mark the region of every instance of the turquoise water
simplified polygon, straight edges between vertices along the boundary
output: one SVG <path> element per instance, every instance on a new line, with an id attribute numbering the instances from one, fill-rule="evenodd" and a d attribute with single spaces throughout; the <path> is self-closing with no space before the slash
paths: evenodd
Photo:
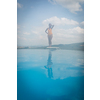
<path id="1" fill-rule="evenodd" d="M 18 49 L 17 54 L 17 100 L 84 100 L 84 53 L 83 51 L 65 50 L 48 50 L 30 49 Z"/>

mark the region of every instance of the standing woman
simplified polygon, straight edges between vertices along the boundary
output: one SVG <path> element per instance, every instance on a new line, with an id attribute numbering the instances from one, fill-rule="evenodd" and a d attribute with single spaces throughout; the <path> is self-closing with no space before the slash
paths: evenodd
<path id="1" fill-rule="evenodd" d="M 52 44 L 52 40 L 51 42 L 53 36 L 52 29 L 54 26 L 55 25 L 49 24 L 49 28 L 48 28 L 44 31 L 48 34 L 48 38 L 49 46 L 50 48 Z M 48 31 L 48 32 L 47 33 L 47 31 Z"/>

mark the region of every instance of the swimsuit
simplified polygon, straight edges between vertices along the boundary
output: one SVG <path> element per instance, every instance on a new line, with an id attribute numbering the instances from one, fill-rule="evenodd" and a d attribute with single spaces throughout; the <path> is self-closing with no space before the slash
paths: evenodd
<path id="1" fill-rule="evenodd" d="M 51 27 L 49 30 L 48 28 L 48 37 L 49 45 L 53 44 L 52 43 L 51 41 L 53 36 Z"/>
<path id="2" fill-rule="evenodd" d="M 51 35 L 52 33 L 52 29 L 50 29 L 52 28 L 48 29 L 48 35 Z"/>

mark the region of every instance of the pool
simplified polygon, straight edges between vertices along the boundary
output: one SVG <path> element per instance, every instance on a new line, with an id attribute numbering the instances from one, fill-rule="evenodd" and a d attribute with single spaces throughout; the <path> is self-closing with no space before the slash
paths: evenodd
<path id="1" fill-rule="evenodd" d="M 17 100 L 84 100 L 84 51 L 72 50 L 56 50 L 38 49 L 18 49 L 17 52 Z"/>

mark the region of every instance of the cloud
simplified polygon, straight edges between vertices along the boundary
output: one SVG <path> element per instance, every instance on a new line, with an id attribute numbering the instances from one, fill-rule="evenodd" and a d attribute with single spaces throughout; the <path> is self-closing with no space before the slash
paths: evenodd
<path id="1" fill-rule="evenodd" d="M 22 33 L 26 35 L 30 35 L 30 33 L 26 32 Z"/>
<path id="2" fill-rule="evenodd" d="M 84 29 L 80 27 L 76 27 L 72 29 L 73 34 L 74 33 L 83 34 L 84 33 Z"/>
<path id="3" fill-rule="evenodd" d="M 60 28 L 56 29 L 53 29 L 53 44 L 63 44 L 74 43 L 83 42 L 84 40 L 83 36 L 84 34 L 84 29 L 80 27 L 73 27 L 75 28 L 65 29 L 58 29 Z"/>
<path id="4" fill-rule="evenodd" d="M 61 18 L 61 19 L 55 16 L 53 17 L 52 17 L 43 21 L 42 23 L 44 24 L 48 24 L 51 23 L 55 25 L 76 25 L 80 24 L 76 21 L 65 18 Z"/>
<path id="5" fill-rule="evenodd" d="M 17 35 L 17 39 L 24 40 L 25 40 L 26 42 L 27 38 L 23 37 L 21 37 Z"/>
<path id="6" fill-rule="evenodd" d="M 32 31 L 32 33 L 38 35 L 38 32 L 36 31 Z"/>
<path id="7" fill-rule="evenodd" d="M 84 29 L 80 27 L 75 27 L 71 29 L 57 29 L 56 31 L 57 33 L 66 34 L 83 34 L 84 33 Z"/>
<path id="8" fill-rule="evenodd" d="M 17 8 L 22 8 L 24 6 L 22 4 L 18 3 L 17 4 Z"/>
<path id="9" fill-rule="evenodd" d="M 84 25 L 84 21 L 79 24 Z"/>
<path id="10" fill-rule="evenodd" d="M 55 4 L 56 4 L 55 0 L 51 1 L 53 0 L 48 0 L 50 3 Z"/>
<path id="11" fill-rule="evenodd" d="M 71 29 L 58 29 L 54 30 L 56 29 L 53 30 L 53 34 L 55 38 L 55 42 L 59 40 L 62 41 L 64 41 L 63 43 L 65 42 L 66 43 L 65 41 L 69 42 L 73 41 L 72 40 L 72 39 L 77 40 L 77 38 L 82 38 L 84 33 L 84 29 L 80 27 L 75 27 Z"/>
<path id="12" fill-rule="evenodd" d="M 82 11 L 82 7 L 81 7 L 80 3 L 83 3 L 85 1 L 83 0 L 48 0 L 49 2 L 53 4 L 54 3 L 55 5 L 55 3 L 60 5 L 64 7 L 65 8 L 69 9 L 69 11 L 73 12 L 71 13 L 76 13 L 76 11 Z"/>

